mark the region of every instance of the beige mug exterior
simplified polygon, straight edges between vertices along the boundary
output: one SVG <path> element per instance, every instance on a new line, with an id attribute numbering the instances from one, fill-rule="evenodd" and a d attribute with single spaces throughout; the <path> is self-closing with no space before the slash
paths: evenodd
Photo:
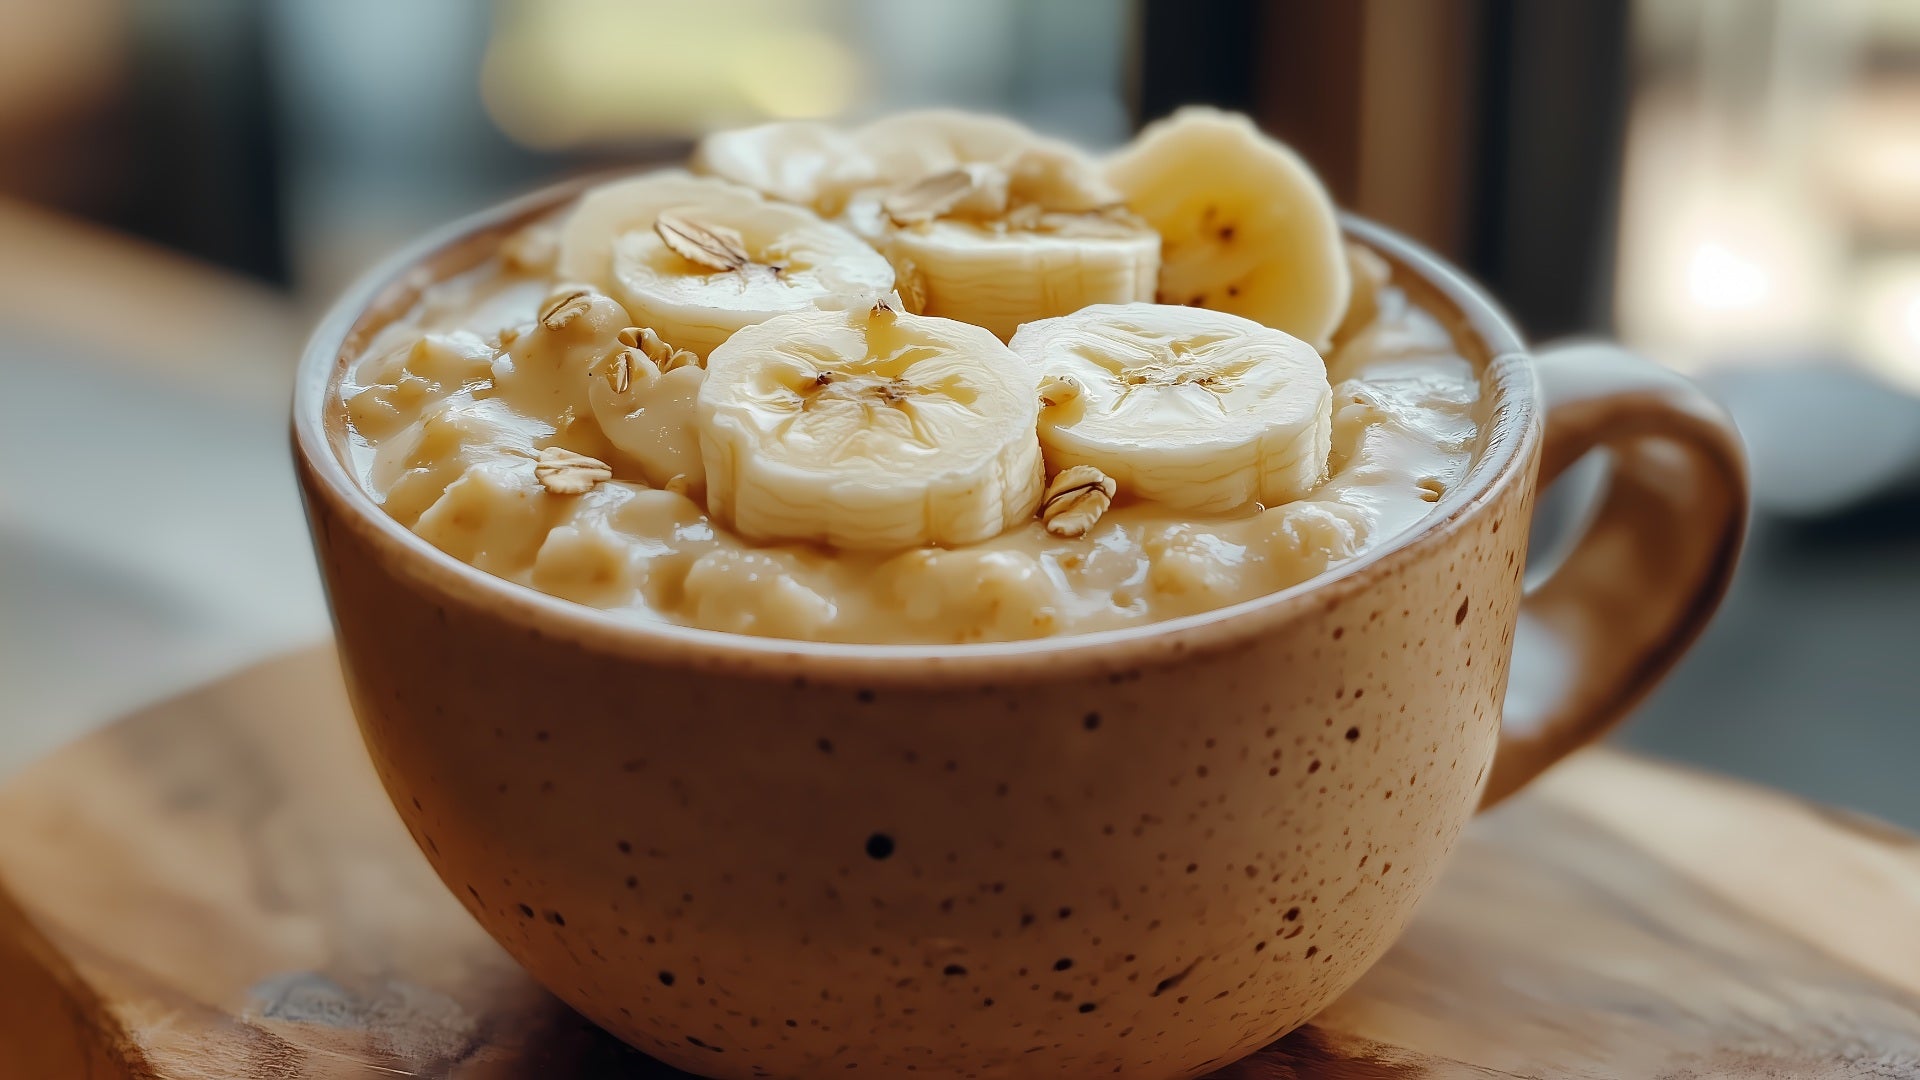
<path id="1" fill-rule="evenodd" d="M 1392 264 L 1395 282 L 1448 325 L 1492 402 L 1476 466 L 1415 533 L 1304 585 L 1242 605 L 1139 629 L 1011 644 L 942 648 L 824 645 L 740 637 L 626 620 L 507 584 L 444 556 L 385 516 L 344 465 L 345 430 L 333 401 L 342 364 L 432 282 L 484 260 L 510 229 L 572 196 L 570 188 L 545 192 L 456 226 L 371 277 L 322 323 L 304 359 L 295 401 L 296 460 L 353 702 L 373 761 L 413 837 L 470 913 L 543 984 L 590 1019 L 654 1057 L 703 1076 L 1182 1077 L 1201 1074 L 1291 1031 L 1353 983 L 1399 934 L 1481 801 L 1502 796 L 1616 718 L 1690 641 L 1723 591 L 1741 535 L 1746 493 L 1737 444 L 1722 418 L 1687 386 L 1612 351 L 1539 371 L 1495 306 L 1414 244 L 1360 221 L 1348 229 Z M 1615 483 L 1588 541 L 1521 611 L 1528 525 L 1544 445 L 1550 472 L 1617 435 Z M 1517 631 L 1557 656 L 1565 675 L 1527 690 L 1502 746 L 1502 714 Z"/>

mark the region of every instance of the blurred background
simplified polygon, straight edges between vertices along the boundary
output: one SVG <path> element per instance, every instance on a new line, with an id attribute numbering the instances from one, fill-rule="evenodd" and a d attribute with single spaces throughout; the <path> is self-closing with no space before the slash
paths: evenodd
<path id="1" fill-rule="evenodd" d="M 1706 381 L 1734 409 L 1752 446 L 1760 508 L 1735 592 L 1698 651 L 1621 735 L 1623 742 L 1920 826 L 1920 208 L 1920 4 L 1910 0 L 1047 0 L 408 0 L 0 0 L 0 775 L 115 712 L 325 634 L 326 620 L 286 460 L 284 414 L 292 362 L 308 322 L 353 275 L 421 230 L 558 175 L 679 156 L 708 127 L 782 117 L 850 117 L 930 102 L 998 110 L 1096 146 L 1117 144 L 1142 122 L 1192 100 L 1244 109 L 1304 151 L 1346 206 L 1412 233 L 1486 280 L 1536 341 L 1585 332 L 1612 335 Z"/>

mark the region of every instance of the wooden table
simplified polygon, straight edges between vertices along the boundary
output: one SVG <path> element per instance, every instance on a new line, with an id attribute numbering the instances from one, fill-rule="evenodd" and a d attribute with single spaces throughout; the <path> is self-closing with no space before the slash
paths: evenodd
<path id="1" fill-rule="evenodd" d="M 382 797 L 354 734 L 330 651 L 313 651 L 270 663 L 124 721 L 57 754 L 0 792 L 0 1078 L 576 1078 L 672 1076 L 589 1027 L 525 978 L 441 888 Z M 1217 1076 L 1225 1078 L 1774 1077 L 1920 1077 L 1920 841 L 1896 830 L 1750 787 L 1604 752 L 1587 752 L 1473 828 L 1457 860 L 1404 939 L 1356 988 L 1308 1027 Z"/>

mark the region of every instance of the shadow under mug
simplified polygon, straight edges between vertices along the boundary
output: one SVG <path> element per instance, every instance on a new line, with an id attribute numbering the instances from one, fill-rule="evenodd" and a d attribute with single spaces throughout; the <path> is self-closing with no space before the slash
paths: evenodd
<path id="1" fill-rule="evenodd" d="M 1662 676 L 1701 629 L 1726 588 L 1743 535 L 1748 492 L 1739 440 L 1722 413 L 1682 378 L 1606 344 L 1529 353 L 1494 303 L 1418 245 L 1358 219 L 1345 230 L 1388 261 L 1394 284 L 1445 324 L 1491 402 L 1475 466 L 1415 530 L 1300 586 L 1225 609 L 1127 630 L 1004 644 L 943 647 L 831 645 L 734 636 L 624 618 L 510 585 L 444 555 L 385 515 L 352 475 L 337 388 L 344 365 L 435 282 L 484 263 L 508 234 L 578 194 L 569 184 L 478 215 L 424 240 L 356 285 L 321 323 L 303 357 L 293 409 L 296 463 L 359 726 L 393 803 L 439 875 L 493 937 L 545 986 L 595 1022 L 664 1062 L 707 1076 L 1192 1076 L 1254 1050 L 1310 1018 L 1386 951 L 1437 876 L 1467 819 L 1609 727 Z M 1559 568 L 1530 591 L 1522 583 L 1535 489 L 1598 446 L 1615 460 L 1593 524 Z M 1516 642 L 1529 662 L 1509 689 Z"/>

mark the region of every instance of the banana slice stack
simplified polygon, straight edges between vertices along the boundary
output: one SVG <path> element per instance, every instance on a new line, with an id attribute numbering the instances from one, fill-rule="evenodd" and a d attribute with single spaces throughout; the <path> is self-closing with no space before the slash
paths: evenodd
<path id="1" fill-rule="evenodd" d="M 1080 503 L 1141 502 L 1199 515 L 1299 500 L 1326 477 L 1332 395 L 1320 353 L 1348 310 L 1352 277 L 1331 200 L 1305 164 L 1239 116 L 1191 108 L 1153 126 L 1105 163 L 1007 120 L 942 110 L 900 114 L 849 132 L 819 123 L 780 123 L 711 135 L 696 149 L 691 168 L 606 184 L 584 195 L 560 232 L 555 276 L 604 290 L 631 314 L 632 351 L 698 358 L 695 366 L 634 361 L 592 389 L 594 412 L 616 446 L 655 473 L 704 478 L 708 512 L 746 539 L 874 550 L 973 544 L 1033 518 L 1052 473 L 1088 477 Z M 672 438 L 651 439 L 645 427 L 671 420 Z"/>
<path id="2" fill-rule="evenodd" d="M 700 141 L 688 163 L 694 172 L 729 180 L 780 201 L 811 206 L 827 218 L 839 215 L 851 194 L 878 183 L 874 165 L 847 132 L 817 121 L 786 121 L 715 133 Z"/>
<path id="3" fill-rule="evenodd" d="M 807 202 L 823 214 L 837 214 L 893 262 L 902 295 L 911 310 L 982 325 L 1005 340 L 1024 322 L 1069 313 L 1090 304 L 1152 299 L 1158 278 L 1160 237 L 1125 208 L 1120 193 L 1100 177 L 1097 164 L 1071 145 L 1045 138 L 1011 121 L 945 109 L 892 115 L 847 135 L 825 132 L 816 124 L 773 125 L 710 137 L 696 153 L 694 166 L 777 197 Z"/>

